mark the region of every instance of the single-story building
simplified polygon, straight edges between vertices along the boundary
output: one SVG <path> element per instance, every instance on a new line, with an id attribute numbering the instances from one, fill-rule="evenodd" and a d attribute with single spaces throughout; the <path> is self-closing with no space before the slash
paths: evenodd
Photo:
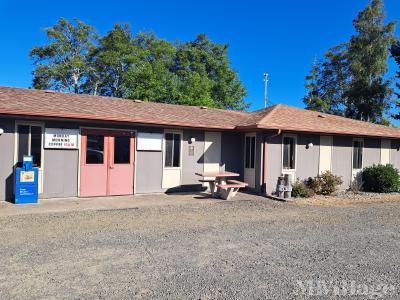
<path id="1" fill-rule="evenodd" d="M 252 112 L 244 112 L 188 106 L 182 106 L 150 102 L 18 88 L 0 87 L 0 140 L 0 200 L 12 199 L 14 188 L 14 170 L 21 162 L 23 155 L 32 155 L 35 165 L 39 167 L 39 192 L 41 198 L 119 195 L 186 190 L 194 190 L 202 187 L 196 172 L 227 170 L 242 174 L 240 179 L 248 183 L 250 188 L 260 193 L 275 194 L 278 177 L 282 174 L 291 174 L 293 178 L 305 179 L 327 170 L 343 178 L 342 190 L 348 188 L 355 174 L 365 167 L 374 164 L 391 164 L 400 169 L 400 129 L 393 128 L 302 109 L 285 105 L 278 105 Z"/>

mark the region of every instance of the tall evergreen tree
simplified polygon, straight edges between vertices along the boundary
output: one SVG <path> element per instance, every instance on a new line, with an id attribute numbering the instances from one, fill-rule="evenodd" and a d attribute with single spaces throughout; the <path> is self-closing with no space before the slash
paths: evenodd
<path id="1" fill-rule="evenodd" d="M 344 95 L 348 82 L 347 76 L 348 70 L 346 56 L 346 44 L 330 48 L 325 54 L 323 60 L 314 62 L 311 72 L 306 78 L 306 86 L 307 94 L 303 100 L 307 109 L 339 115 L 343 115 L 344 101 Z"/>
<path id="2" fill-rule="evenodd" d="M 329 112 L 330 106 L 328 102 L 323 99 L 323 92 L 319 84 L 320 79 L 321 67 L 319 62 L 315 61 L 312 66 L 310 73 L 306 78 L 306 82 L 305 87 L 307 91 L 305 96 L 303 99 L 304 104 L 306 105 L 306 109 L 315 111 L 324 112 Z"/>
<path id="3" fill-rule="evenodd" d="M 390 85 L 390 80 L 386 79 L 389 50 L 394 41 L 394 32 L 395 26 L 394 21 L 384 25 L 385 15 L 383 11 L 384 7 L 382 0 L 371 0 L 367 7 L 361 11 L 353 22 L 357 34 L 351 37 L 350 41 L 332 49 L 326 53 L 323 61 L 319 66 L 318 70 L 311 71 L 318 74 L 311 75 L 318 79 L 312 88 L 306 85 L 308 95 L 313 89 L 319 91 L 319 99 L 313 100 L 324 105 L 321 107 L 315 106 L 317 110 L 330 112 L 352 118 L 378 123 L 387 122 L 384 117 L 391 106 L 391 98 L 393 91 Z M 310 96 L 305 96 L 306 105 Z"/>
<path id="4" fill-rule="evenodd" d="M 393 91 L 390 84 L 390 80 L 384 78 L 388 69 L 388 62 L 389 50 L 391 46 L 395 41 L 394 36 L 395 23 L 391 22 L 385 25 L 384 22 L 385 15 L 383 11 L 384 5 L 382 0 L 372 0 L 368 6 L 362 11 L 358 15 L 353 23 L 357 33 L 351 39 L 348 46 L 348 54 L 350 82 L 349 88 L 346 92 L 347 99 L 346 110 L 346 116 L 357 119 L 378 123 L 380 123 L 385 113 L 391 106 L 391 98 Z"/>
<path id="5" fill-rule="evenodd" d="M 66 91 L 74 93 L 80 93 L 84 92 L 84 88 L 90 69 L 88 62 L 88 54 L 94 47 L 97 37 L 92 27 L 78 20 L 72 23 L 62 17 L 55 26 L 45 29 L 45 31 L 50 42 L 47 46 L 33 47 L 30 52 L 30 56 L 34 61 L 35 69 L 33 72 L 33 87 L 39 89 L 53 89 L 59 91 Z"/>
<path id="6" fill-rule="evenodd" d="M 393 45 L 391 49 L 391 53 L 396 62 L 400 69 L 400 41 L 397 42 L 397 43 Z M 396 73 L 396 80 L 397 78 L 396 86 L 398 91 L 396 94 L 398 100 L 397 101 L 396 105 L 399 110 L 400 106 L 400 71 L 399 69 Z M 393 115 L 394 118 L 399 120 L 400 118 L 400 113 L 398 112 L 397 114 Z"/>

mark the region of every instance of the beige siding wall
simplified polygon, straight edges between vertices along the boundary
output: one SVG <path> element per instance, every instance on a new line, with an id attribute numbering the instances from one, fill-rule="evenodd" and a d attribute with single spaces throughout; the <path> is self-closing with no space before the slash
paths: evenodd
<path id="1" fill-rule="evenodd" d="M 13 196 L 13 187 L 14 177 L 13 173 L 14 155 L 14 121 L 10 119 L 0 117 L 0 127 L 5 131 L 0 137 L 0 200 L 11 200 Z"/>
<path id="2" fill-rule="evenodd" d="M 182 151 L 182 177 L 181 181 L 182 185 L 201 185 L 199 181 L 200 177 L 196 176 L 195 173 L 203 171 L 204 147 L 204 131 L 192 131 L 186 130 L 183 132 Z M 194 149 L 193 155 L 190 155 L 189 151 L 192 146 Z M 191 138 L 195 138 L 196 141 L 193 143 L 189 142 Z"/>
<path id="3" fill-rule="evenodd" d="M 332 174 L 342 177 L 343 183 L 340 189 L 347 189 L 350 185 L 351 181 L 352 167 L 352 137 L 334 136 L 333 141 L 332 166 Z"/>
<path id="4" fill-rule="evenodd" d="M 319 135 L 307 134 L 300 134 L 296 134 L 297 138 L 296 172 L 295 177 L 303 180 L 317 175 L 319 166 Z M 277 184 L 278 178 L 282 173 L 282 135 L 271 137 L 266 136 L 267 140 L 267 176 L 266 191 L 269 195 L 275 193 Z M 310 142 L 314 145 L 309 148 L 306 147 Z"/>
<path id="5" fill-rule="evenodd" d="M 391 164 L 395 167 L 400 170 L 400 140 L 393 140 L 391 143 L 391 147 L 390 160 Z"/>
<path id="6" fill-rule="evenodd" d="M 320 139 L 319 135 L 297 133 L 297 159 L 295 176 L 302 180 L 318 175 L 319 170 L 319 160 L 320 148 L 319 143 Z M 344 190 L 350 187 L 352 176 L 352 144 L 353 138 L 344 136 L 334 136 L 333 141 L 332 156 L 331 161 L 333 174 L 342 177 L 343 183 L 340 189 Z M 267 137 L 267 180 L 266 189 L 267 193 L 271 193 L 275 192 L 278 178 L 282 173 L 282 135 L 273 137 Z M 363 159 L 364 167 L 380 163 L 380 139 L 370 139 L 364 138 L 364 157 Z M 399 169 L 400 165 L 400 152 L 396 150 L 395 143 L 393 143 L 391 157 L 392 161 Z M 312 143 L 314 146 L 308 149 L 306 145 Z"/>
<path id="7" fill-rule="evenodd" d="M 379 164 L 380 162 L 381 148 L 381 139 L 377 139 L 365 138 L 364 141 L 364 150 L 363 167 L 366 167 L 371 166 L 374 164 Z"/>
<path id="8" fill-rule="evenodd" d="M 275 192 L 277 184 L 278 176 L 280 176 L 282 172 L 282 165 L 281 161 L 282 149 L 282 135 L 272 137 L 267 137 L 267 147 L 266 151 L 267 159 L 267 175 L 266 190 L 267 194 L 271 194 Z"/>
<path id="9" fill-rule="evenodd" d="M 43 186 L 43 192 L 40 198 L 74 197 L 78 196 L 78 169 L 79 167 L 78 150 L 52 150 L 48 149 L 44 151 L 44 165 Z"/>
<path id="10" fill-rule="evenodd" d="M 319 171 L 319 151 L 320 137 L 319 135 L 303 134 L 298 134 L 297 141 L 298 145 L 297 146 L 297 156 L 296 177 L 302 180 L 306 179 L 309 177 L 313 177 L 317 175 Z M 314 146 L 307 148 L 308 143 L 312 143 Z"/>

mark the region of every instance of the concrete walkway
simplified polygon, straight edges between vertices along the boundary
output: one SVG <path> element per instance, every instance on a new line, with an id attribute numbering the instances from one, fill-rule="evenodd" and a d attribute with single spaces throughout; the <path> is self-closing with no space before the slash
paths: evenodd
<path id="1" fill-rule="evenodd" d="M 226 202 L 227 200 L 212 199 L 207 193 L 179 193 L 175 194 L 150 194 L 144 195 L 103 197 L 81 198 L 68 198 L 46 199 L 39 199 L 39 204 L 28 204 L 18 205 L 0 200 L 0 216 L 8 216 L 30 214 L 38 214 L 75 211 L 96 210 L 107 210 L 130 209 L 153 206 L 172 206 L 199 203 L 205 203 Z M 252 200 L 259 197 L 258 196 L 240 193 L 230 201 Z"/>

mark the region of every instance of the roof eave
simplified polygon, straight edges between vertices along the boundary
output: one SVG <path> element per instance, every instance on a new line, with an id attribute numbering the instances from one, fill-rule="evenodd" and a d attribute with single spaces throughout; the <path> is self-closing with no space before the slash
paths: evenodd
<path id="1" fill-rule="evenodd" d="M 384 134 L 382 135 L 373 134 L 359 133 L 355 133 L 344 131 L 322 131 L 316 130 L 312 128 L 303 128 L 289 127 L 273 126 L 269 126 L 257 124 L 256 126 L 251 126 L 253 130 L 254 129 L 275 130 L 287 131 L 292 132 L 302 132 L 319 134 L 340 135 L 354 136 L 361 137 L 387 138 L 390 139 L 400 139 L 400 136 Z"/>
<path id="2" fill-rule="evenodd" d="M 90 120 L 105 121 L 118 122 L 122 122 L 139 124 L 158 125 L 167 126 L 186 127 L 204 129 L 212 129 L 231 130 L 235 129 L 235 126 L 221 126 L 198 124 L 186 122 L 172 122 L 151 120 L 147 119 L 139 118 L 129 118 L 110 116 L 96 116 L 85 114 L 62 113 L 52 112 L 35 112 L 19 110 L 0 109 L 0 114 L 9 115 L 15 115 L 37 117 L 63 118 L 69 119 Z"/>

